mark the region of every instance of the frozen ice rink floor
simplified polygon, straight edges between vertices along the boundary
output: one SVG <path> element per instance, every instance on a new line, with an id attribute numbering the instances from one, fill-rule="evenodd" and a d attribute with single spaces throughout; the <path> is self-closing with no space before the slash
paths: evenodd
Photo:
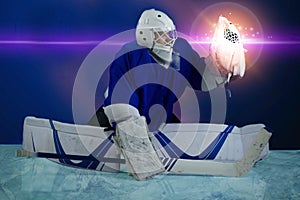
<path id="1" fill-rule="evenodd" d="M 228 199 L 232 200 L 239 199 L 268 199 L 272 200 L 277 199 L 283 200 L 288 199 L 300 199 L 300 150 L 294 151 L 271 151 L 268 157 L 264 160 L 256 164 L 246 176 L 237 178 L 205 176 L 161 175 L 147 181 L 138 182 L 126 173 L 110 173 L 79 169 L 63 166 L 43 158 L 22 158 L 16 157 L 16 153 L 17 149 L 21 149 L 21 145 L 0 145 L 0 159 L 1 163 L 0 178 L 0 200 L 13 199 L 18 199 L 22 200 L 31 199 L 90 199 L 100 199 L 111 200 L 109 199 L 143 200 L 152 199 L 159 200 L 170 199 L 174 200 L 179 199 Z"/>

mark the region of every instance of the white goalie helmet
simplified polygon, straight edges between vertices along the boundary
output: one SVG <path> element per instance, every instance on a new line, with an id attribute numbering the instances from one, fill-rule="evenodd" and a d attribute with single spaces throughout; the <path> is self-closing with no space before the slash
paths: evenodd
<path id="1" fill-rule="evenodd" d="M 172 61 L 172 56 L 173 46 L 177 38 L 177 33 L 173 21 L 164 13 L 160 11 L 153 9 L 145 10 L 142 14 L 138 22 L 136 29 L 136 39 L 138 44 L 147 48 L 151 49 L 152 53 L 153 53 L 168 64 Z"/>

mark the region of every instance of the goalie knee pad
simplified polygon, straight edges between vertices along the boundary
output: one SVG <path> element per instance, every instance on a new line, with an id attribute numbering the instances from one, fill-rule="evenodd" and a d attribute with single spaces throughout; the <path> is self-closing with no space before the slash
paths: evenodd
<path id="1" fill-rule="evenodd" d="M 123 104 L 119 103 L 121 104 L 113 104 L 106 107 L 104 107 L 104 111 L 111 125 L 112 125 L 115 123 L 119 123 L 130 119 L 134 119 L 140 117 L 140 115 L 137 109 L 134 107 L 128 104 Z"/>

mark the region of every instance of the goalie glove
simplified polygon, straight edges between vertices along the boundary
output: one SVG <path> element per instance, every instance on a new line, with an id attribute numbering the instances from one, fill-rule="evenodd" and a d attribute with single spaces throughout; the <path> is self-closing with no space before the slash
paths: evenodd
<path id="1" fill-rule="evenodd" d="M 240 35 L 236 27 L 229 21 L 223 16 L 219 16 L 219 18 L 214 34 L 210 48 L 210 56 L 215 66 L 218 70 L 221 76 L 226 77 L 228 83 L 231 76 L 238 76 L 243 77 L 245 72 L 245 50 L 244 50 Z"/>

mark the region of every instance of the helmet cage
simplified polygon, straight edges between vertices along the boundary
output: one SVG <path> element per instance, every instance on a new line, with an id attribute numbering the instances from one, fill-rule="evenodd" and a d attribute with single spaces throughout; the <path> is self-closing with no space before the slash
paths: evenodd
<path id="1" fill-rule="evenodd" d="M 153 28 L 154 39 L 155 37 L 154 41 L 153 39 L 154 43 L 169 47 L 173 47 L 174 44 L 178 36 L 176 30 L 164 31 L 163 31 L 160 29 Z"/>

